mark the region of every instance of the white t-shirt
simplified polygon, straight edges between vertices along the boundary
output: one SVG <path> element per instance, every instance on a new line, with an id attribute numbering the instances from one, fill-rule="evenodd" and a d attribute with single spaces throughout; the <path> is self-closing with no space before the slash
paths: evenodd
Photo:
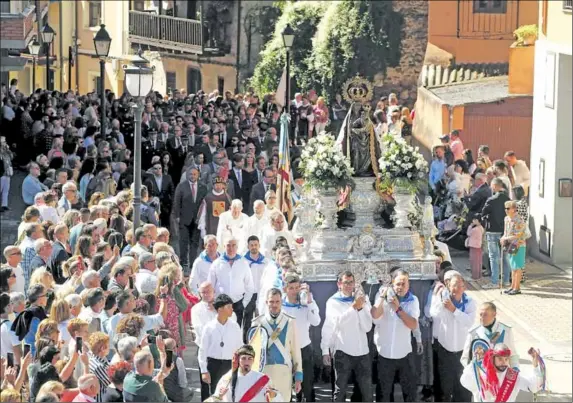
<path id="1" fill-rule="evenodd" d="M 12 325 L 12 322 L 6 319 L 1 320 L 2 323 L 0 327 L 0 353 L 1 357 L 6 358 L 6 352 L 12 352 L 14 346 L 19 346 L 20 342 L 17 336 L 10 329 Z"/>

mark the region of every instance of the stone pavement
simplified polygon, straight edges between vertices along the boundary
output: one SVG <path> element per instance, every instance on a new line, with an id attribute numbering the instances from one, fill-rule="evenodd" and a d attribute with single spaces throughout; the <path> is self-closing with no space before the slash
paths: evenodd
<path id="1" fill-rule="evenodd" d="M 529 258 L 526 265 L 527 281 L 522 286 L 522 294 L 514 296 L 501 295 L 498 289 L 492 290 L 482 288 L 490 279 L 486 278 L 477 281 L 471 280 L 468 253 L 451 250 L 453 264 L 466 278 L 469 284 L 468 294 L 479 302 L 492 301 L 498 308 L 498 319 L 514 327 L 515 340 L 523 370 L 530 370 L 530 360 L 527 351 L 530 347 L 539 348 L 547 366 L 548 392 L 537 395 L 537 401 L 572 401 L 572 339 L 572 277 L 570 269 L 561 269 Z M 519 401 L 532 401 L 532 394 L 520 394 Z"/>

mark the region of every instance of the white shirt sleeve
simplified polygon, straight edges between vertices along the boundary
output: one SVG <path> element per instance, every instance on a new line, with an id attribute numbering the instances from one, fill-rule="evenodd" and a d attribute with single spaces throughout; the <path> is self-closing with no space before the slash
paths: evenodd
<path id="1" fill-rule="evenodd" d="M 245 265 L 246 269 L 246 274 L 244 277 L 244 283 L 245 291 L 243 299 L 243 306 L 246 307 L 251 300 L 253 295 L 255 292 L 254 281 L 253 283 L 252 273 L 248 265 Z"/>
<path id="2" fill-rule="evenodd" d="M 164 326 L 164 323 L 162 315 L 158 313 L 159 314 L 156 314 L 144 316 L 144 322 L 145 326 L 144 330 L 147 331 L 162 327 Z"/>
<path id="3" fill-rule="evenodd" d="M 184 388 L 186 388 L 188 385 L 186 370 L 184 362 L 182 358 L 181 357 L 177 357 L 176 362 L 176 364 L 178 372 L 178 383 L 179 387 Z"/>
<path id="4" fill-rule="evenodd" d="M 212 326 L 205 326 L 202 332 L 201 338 L 202 344 L 201 348 L 199 348 L 198 353 L 198 361 L 200 369 L 201 374 L 208 372 L 207 367 L 207 353 L 211 340 Z"/>
<path id="5" fill-rule="evenodd" d="M 307 312 L 308 314 L 307 319 L 310 325 L 313 326 L 319 326 L 321 321 L 319 308 L 313 298 L 312 304 L 311 302 L 308 307 Z"/>

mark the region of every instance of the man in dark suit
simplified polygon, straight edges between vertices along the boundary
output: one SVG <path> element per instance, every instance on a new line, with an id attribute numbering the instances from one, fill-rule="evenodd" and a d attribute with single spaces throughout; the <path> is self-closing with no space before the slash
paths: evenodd
<path id="1" fill-rule="evenodd" d="M 63 274 L 62 269 L 62 264 L 71 257 L 71 251 L 68 243 L 69 237 L 69 232 L 68 228 L 65 224 L 61 223 L 54 228 L 54 241 L 52 247 L 52 252 L 46 264 L 47 268 L 52 274 L 54 281 L 58 284 L 63 284 L 66 280 Z"/>
<path id="2" fill-rule="evenodd" d="M 169 174 L 163 174 L 162 170 L 162 166 L 160 162 L 156 162 L 152 167 L 152 171 L 153 175 L 146 180 L 145 185 L 148 187 L 151 197 L 157 197 L 160 201 L 160 222 L 163 227 L 169 228 L 170 224 L 170 216 L 173 203 L 173 198 L 175 189 L 172 178 Z"/>
<path id="3" fill-rule="evenodd" d="M 167 150 L 170 154 L 172 159 L 173 167 L 172 174 L 177 182 L 180 176 L 181 171 L 184 165 L 186 154 L 183 150 L 183 139 L 182 134 L 183 132 L 181 127 L 175 125 L 174 132 L 174 136 L 167 139 L 166 146 Z M 187 151 L 189 149 L 186 147 Z"/>
<path id="4" fill-rule="evenodd" d="M 150 130 L 148 134 L 148 141 L 142 142 L 142 166 L 144 170 L 151 166 L 151 161 L 154 156 L 160 156 L 165 149 L 165 144 L 157 139 L 157 130 Z"/>
<path id="5" fill-rule="evenodd" d="M 188 278 L 190 273 L 190 262 L 194 261 L 198 252 L 200 240 L 200 231 L 197 227 L 198 223 L 198 219 L 199 207 L 207 194 L 207 188 L 198 182 L 199 175 L 199 171 L 196 167 L 191 167 L 186 171 L 187 180 L 178 184 L 175 193 L 173 208 L 173 213 L 176 221 L 179 227 L 179 245 L 180 249 L 179 254 L 185 277 Z"/>
<path id="6" fill-rule="evenodd" d="M 487 182 L 487 175 L 483 173 L 478 173 L 475 177 L 474 184 L 475 182 L 476 190 L 472 194 L 465 198 L 465 202 L 468 209 L 468 216 L 466 222 L 470 223 L 477 214 L 481 213 L 487 199 L 492 196 L 491 189 Z"/>
<path id="7" fill-rule="evenodd" d="M 253 204 L 257 200 L 265 201 L 265 195 L 268 190 L 276 190 L 276 177 L 274 172 L 272 168 L 265 168 L 263 181 L 258 183 L 253 186 L 250 196 L 250 200 Z"/>
<path id="8" fill-rule="evenodd" d="M 233 168 L 229 174 L 229 179 L 233 180 L 234 188 L 234 198 L 242 200 L 244 206 L 247 206 L 247 214 L 249 214 L 248 203 L 252 184 L 250 183 L 251 177 L 249 173 L 243 169 L 244 162 L 242 154 L 236 154 L 232 156 L 233 164 Z"/>

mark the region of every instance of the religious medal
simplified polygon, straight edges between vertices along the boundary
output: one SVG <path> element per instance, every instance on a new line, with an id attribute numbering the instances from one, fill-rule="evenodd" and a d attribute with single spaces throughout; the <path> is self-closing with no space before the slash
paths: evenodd
<path id="1" fill-rule="evenodd" d="M 277 327 L 273 332 L 271 336 L 271 340 L 276 340 L 280 334 L 280 332 L 283 330 L 279 327 Z"/>
<path id="2" fill-rule="evenodd" d="M 224 347 L 224 343 L 222 340 L 220 343 L 220 347 Z"/>

